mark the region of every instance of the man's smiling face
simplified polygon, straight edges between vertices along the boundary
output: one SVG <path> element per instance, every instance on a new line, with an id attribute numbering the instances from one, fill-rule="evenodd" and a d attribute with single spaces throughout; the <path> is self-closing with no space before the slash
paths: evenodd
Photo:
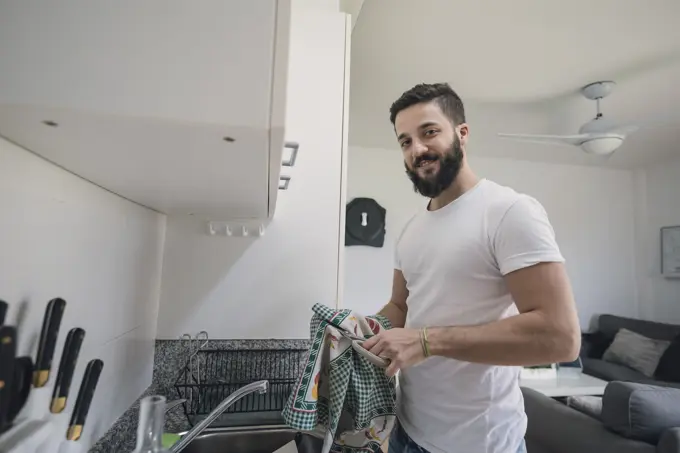
<path id="1" fill-rule="evenodd" d="M 399 112 L 395 119 L 395 130 L 403 155 L 407 174 L 413 183 L 416 191 L 429 198 L 434 198 L 438 196 L 454 182 L 462 165 L 463 155 L 460 141 L 451 121 L 443 112 L 436 101 L 429 101 L 415 104 Z"/>

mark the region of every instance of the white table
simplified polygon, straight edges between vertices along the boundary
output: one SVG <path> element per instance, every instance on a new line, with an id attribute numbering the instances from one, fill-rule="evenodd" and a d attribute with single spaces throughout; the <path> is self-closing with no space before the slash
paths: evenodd
<path id="1" fill-rule="evenodd" d="M 583 396 L 588 395 L 603 395 L 606 386 L 608 382 L 582 373 L 580 369 L 574 368 L 562 368 L 557 371 L 557 377 L 549 378 L 532 378 L 520 379 L 520 386 L 530 388 L 543 394 L 549 397 Z"/>

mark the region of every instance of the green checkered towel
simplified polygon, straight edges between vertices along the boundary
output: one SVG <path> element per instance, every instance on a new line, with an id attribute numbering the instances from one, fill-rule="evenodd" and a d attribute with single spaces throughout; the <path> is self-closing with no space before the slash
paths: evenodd
<path id="1" fill-rule="evenodd" d="M 389 436 L 396 420 L 396 395 L 395 380 L 388 378 L 384 370 L 374 365 L 353 349 L 351 338 L 367 338 L 392 327 L 386 317 L 378 316 L 362 316 L 350 310 L 337 310 L 315 303 L 310 327 L 312 343 L 304 369 L 283 411 L 284 420 L 290 427 L 303 431 L 323 431 L 325 438 L 322 453 L 335 452 L 339 453 L 378 452 L 380 447 Z"/>

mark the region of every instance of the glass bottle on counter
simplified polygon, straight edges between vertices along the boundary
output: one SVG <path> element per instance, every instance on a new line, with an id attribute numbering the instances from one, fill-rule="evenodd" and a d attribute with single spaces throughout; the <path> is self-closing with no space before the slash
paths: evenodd
<path id="1" fill-rule="evenodd" d="M 137 434 L 137 441 L 136 448 L 132 453 L 168 453 L 168 450 L 163 448 L 162 440 L 164 431 L 164 425 L 166 402 L 166 397 L 154 395 L 143 398 L 140 404 L 139 420 Z"/>

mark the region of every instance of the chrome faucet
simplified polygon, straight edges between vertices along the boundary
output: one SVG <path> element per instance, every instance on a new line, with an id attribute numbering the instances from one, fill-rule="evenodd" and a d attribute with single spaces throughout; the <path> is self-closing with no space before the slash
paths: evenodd
<path id="1" fill-rule="evenodd" d="M 237 390 L 228 396 L 203 420 L 196 425 L 189 431 L 182 435 L 181 439 L 170 448 L 169 453 L 178 453 L 188 446 L 191 442 L 231 406 L 240 399 L 252 393 L 256 392 L 260 394 L 266 393 L 268 389 L 268 381 L 264 380 L 251 383 Z"/>

